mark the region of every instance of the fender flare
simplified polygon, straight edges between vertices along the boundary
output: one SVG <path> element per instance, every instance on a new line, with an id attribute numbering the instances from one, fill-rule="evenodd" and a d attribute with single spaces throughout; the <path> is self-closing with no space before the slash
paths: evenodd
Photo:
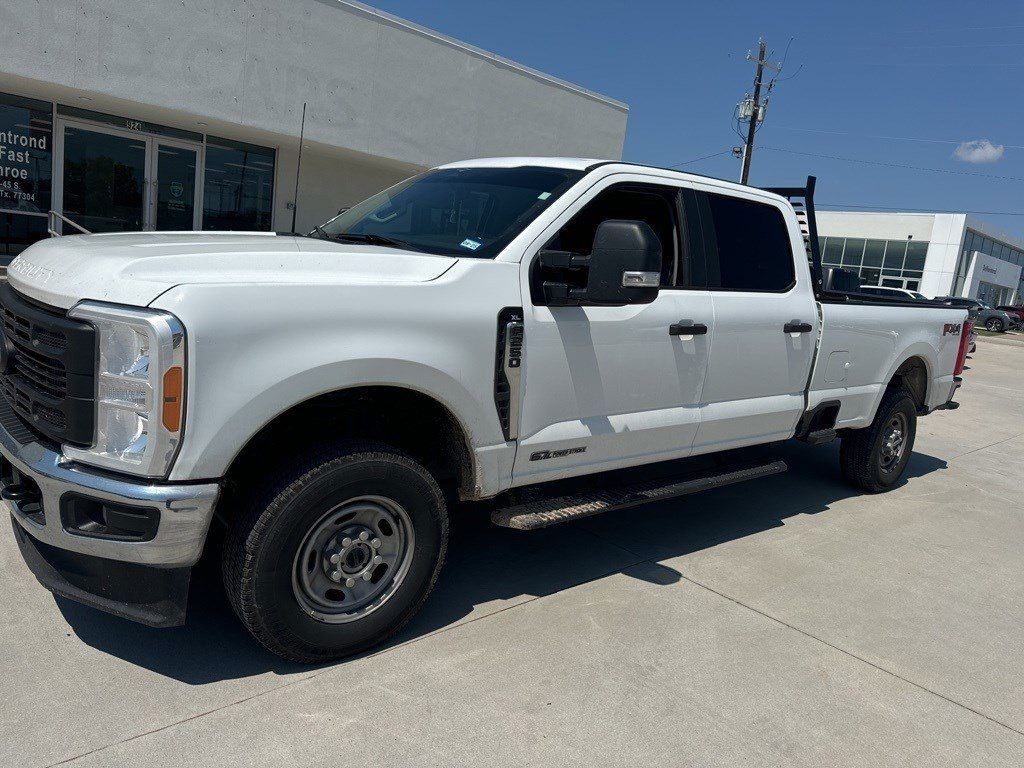
<path id="1" fill-rule="evenodd" d="M 914 358 L 918 358 L 923 362 L 926 374 L 925 381 L 925 390 L 923 394 L 924 405 L 926 408 L 933 384 L 933 377 L 932 362 L 936 354 L 936 350 L 926 342 L 918 341 L 906 348 L 896 357 L 883 377 L 871 407 L 870 414 L 873 421 L 885 392 L 896 373 L 905 363 Z"/>
<path id="2" fill-rule="evenodd" d="M 281 380 L 257 396 L 245 402 L 225 420 L 220 431 L 195 454 L 187 471 L 193 476 L 222 477 L 250 442 L 263 428 L 292 409 L 318 397 L 351 389 L 377 386 L 409 390 L 433 399 L 450 413 L 462 430 L 471 462 L 476 463 L 475 450 L 488 443 L 482 429 L 488 422 L 488 414 L 461 383 L 442 371 L 414 361 L 389 359 L 351 359 L 330 363 L 301 372 Z M 496 412 L 489 415 L 496 430 L 500 431 Z M 367 371 L 373 371 L 374 375 L 368 378 Z"/>

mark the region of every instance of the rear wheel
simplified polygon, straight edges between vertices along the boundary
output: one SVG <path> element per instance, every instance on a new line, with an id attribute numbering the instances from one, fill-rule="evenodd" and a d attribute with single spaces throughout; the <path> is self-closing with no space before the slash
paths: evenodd
<path id="1" fill-rule="evenodd" d="M 320 662 L 351 655 L 384 641 L 412 617 L 426 599 L 440 571 L 447 545 L 448 519 L 442 493 L 433 477 L 416 461 L 389 449 L 343 446 L 310 459 L 270 483 L 248 503 L 229 532 L 225 545 L 223 572 L 225 586 L 236 613 L 256 639 L 272 651 L 288 659 L 304 662 Z"/>
<path id="2" fill-rule="evenodd" d="M 904 472 L 911 455 L 916 434 L 917 409 L 914 399 L 903 389 L 889 388 L 884 395 L 871 425 L 865 429 L 852 430 L 842 440 L 840 451 L 840 463 L 843 476 L 851 483 L 871 493 L 877 493 L 889 490 L 897 484 Z"/>
<path id="3" fill-rule="evenodd" d="M 990 318 L 985 324 L 986 329 L 992 332 L 1005 332 L 1005 324 L 1000 318 Z"/>

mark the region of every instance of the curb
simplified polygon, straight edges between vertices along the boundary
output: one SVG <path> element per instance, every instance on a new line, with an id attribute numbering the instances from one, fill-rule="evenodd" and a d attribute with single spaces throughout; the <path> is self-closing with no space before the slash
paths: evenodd
<path id="1" fill-rule="evenodd" d="M 978 343 L 990 343 L 998 345 L 1015 346 L 1024 346 L 1024 336 L 1017 338 L 1009 338 L 984 336 L 979 334 L 977 338 Z"/>

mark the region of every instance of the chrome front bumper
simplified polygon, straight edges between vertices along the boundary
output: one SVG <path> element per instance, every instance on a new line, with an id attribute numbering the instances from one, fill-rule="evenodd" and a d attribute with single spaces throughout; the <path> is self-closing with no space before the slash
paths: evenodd
<path id="1" fill-rule="evenodd" d="M 13 436 L 6 426 L 0 423 L 0 453 L 19 472 L 35 482 L 40 492 L 44 522 L 41 524 L 20 509 L 18 502 L 3 500 L 15 521 L 34 539 L 61 550 L 118 561 L 168 568 L 193 566 L 200 557 L 219 493 L 219 486 L 215 483 L 180 485 L 148 483 L 145 479 L 132 481 L 93 471 L 67 461 L 59 454 L 39 442 L 21 442 Z M 127 506 L 158 509 L 160 517 L 155 537 L 146 541 L 124 541 L 69 532 L 62 523 L 61 498 L 68 493 Z"/>

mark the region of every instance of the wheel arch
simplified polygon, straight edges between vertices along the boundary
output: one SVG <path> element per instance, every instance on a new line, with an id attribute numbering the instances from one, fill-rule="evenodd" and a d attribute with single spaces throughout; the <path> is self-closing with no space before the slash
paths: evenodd
<path id="1" fill-rule="evenodd" d="M 925 348 L 912 348 L 906 351 L 892 367 L 885 381 L 885 389 L 900 387 L 906 389 L 911 395 L 914 400 L 919 412 L 926 411 L 933 377 L 932 367 L 929 361 L 929 353 L 934 354 L 933 350 L 925 345 Z"/>
<path id="2" fill-rule="evenodd" d="M 224 475 L 224 494 L 218 506 L 218 517 L 225 521 L 232 516 L 231 501 L 239 491 L 280 464 L 281 456 L 310 451 L 329 443 L 349 439 L 383 444 L 402 451 L 425 466 L 442 485 L 446 484 L 462 496 L 472 496 L 476 477 L 475 456 L 469 432 L 450 407 L 432 394 L 398 384 L 374 384 L 347 387 L 309 397 L 281 411 L 250 436 L 233 457 Z"/>

